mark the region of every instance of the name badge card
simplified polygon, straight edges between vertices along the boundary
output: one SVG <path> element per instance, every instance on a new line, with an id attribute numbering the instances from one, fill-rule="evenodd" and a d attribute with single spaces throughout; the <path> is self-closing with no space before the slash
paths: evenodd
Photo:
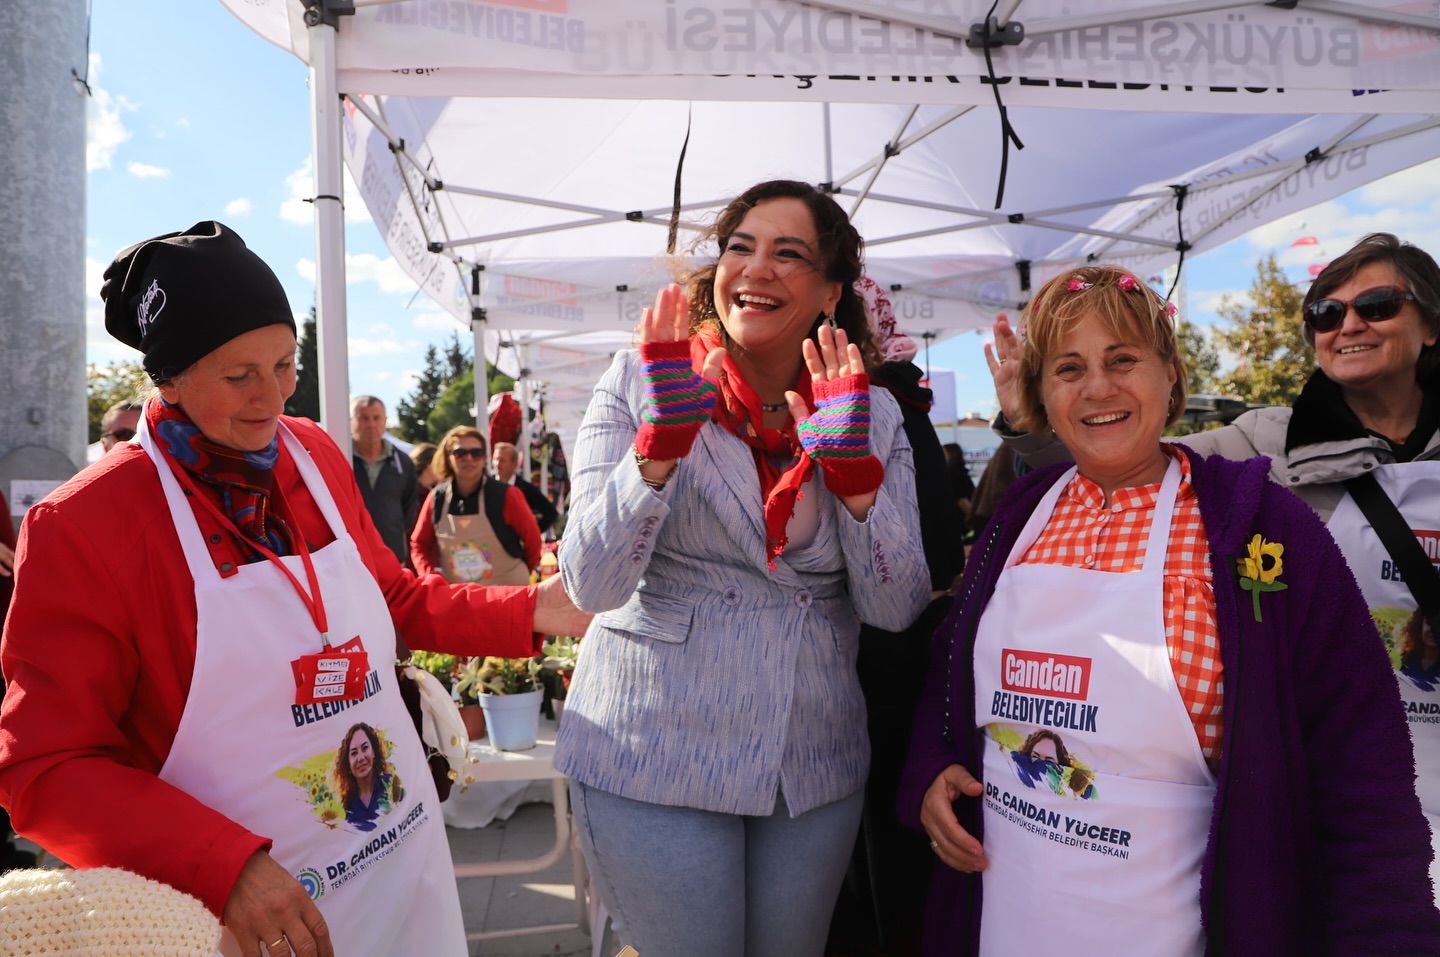
<path id="1" fill-rule="evenodd" d="M 291 662 L 297 689 L 295 703 L 299 705 L 317 704 L 329 701 L 354 701 L 363 697 L 368 666 L 368 656 L 357 636 L 348 642 L 317 654 L 304 655 Z"/>

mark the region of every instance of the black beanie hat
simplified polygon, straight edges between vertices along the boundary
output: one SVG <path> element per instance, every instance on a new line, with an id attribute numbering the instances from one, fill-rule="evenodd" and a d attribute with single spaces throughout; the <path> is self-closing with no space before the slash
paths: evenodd
<path id="1" fill-rule="evenodd" d="M 285 293 L 276 275 L 233 230 L 215 221 L 203 221 L 185 231 L 158 236 L 122 250 L 105 271 L 100 295 L 105 304 L 105 327 L 112 336 L 144 353 L 143 367 L 153 380 L 162 381 L 178 374 L 199 359 L 246 332 L 278 323 L 296 331 L 295 320 Z"/>

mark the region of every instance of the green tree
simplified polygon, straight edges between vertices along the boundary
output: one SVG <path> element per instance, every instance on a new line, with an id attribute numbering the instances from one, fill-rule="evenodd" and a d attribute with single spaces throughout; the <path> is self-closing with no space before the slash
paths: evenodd
<path id="1" fill-rule="evenodd" d="M 1235 367 L 1217 379 L 1217 391 L 1257 404 L 1290 405 L 1299 393 L 1313 365 L 1311 350 L 1303 341 L 1301 312 L 1302 292 L 1286 279 L 1271 253 L 1260 260 L 1250 291 L 1251 305 L 1247 307 L 1228 296 L 1222 299 L 1218 312 L 1226 324 L 1216 328 L 1221 346 L 1237 361 Z"/>
<path id="2" fill-rule="evenodd" d="M 473 370 L 473 360 L 470 354 L 463 346 L 458 338 L 458 334 L 452 332 L 452 341 L 447 345 L 444 358 L 447 377 L 446 380 L 447 384 L 454 382 L 467 372 Z"/>
<path id="3" fill-rule="evenodd" d="M 1220 354 L 1203 329 L 1182 318 L 1177 330 L 1177 337 L 1187 373 L 1187 390 L 1189 394 L 1207 394 L 1215 391 L 1221 363 Z"/>
<path id="4" fill-rule="evenodd" d="M 435 443 L 450 429 L 459 425 L 475 425 L 477 418 L 473 411 L 475 402 L 473 370 L 467 370 L 447 386 L 437 400 L 427 422 L 427 439 Z"/>
<path id="5" fill-rule="evenodd" d="M 320 398 L 317 323 L 317 310 L 313 304 L 301 328 L 298 346 L 296 388 L 294 393 L 286 404 L 285 410 L 288 415 L 305 417 L 318 422 L 320 418 Z"/>
<path id="6" fill-rule="evenodd" d="M 396 411 L 400 437 L 408 442 L 416 443 L 430 440 L 427 423 L 438 400 L 444 392 L 450 381 L 436 348 L 431 344 L 425 352 L 425 365 L 412 392 L 398 401 Z"/>
<path id="7" fill-rule="evenodd" d="M 99 441 L 101 434 L 101 421 L 106 410 L 119 401 L 143 399 L 151 387 L 151 381 L 139 362 L 125 361 L 101 367 L 91 363 L 87 368 L 87 391 L 88 443 Z"/>
<path id="8" fill-rule="evenodd" d="M 427 441 L 437 442 L 450 428 L 460 425 L 474 425 L 487 419 L 483 410 L 478 416 L 475 412 L 474 375 L 473 368 L 467 368 L 462 375 L 449 384 L 436 402 L 427 422 Z M 513 391 L 514 380 L 487 363 L 487 394 L 492 396 L 500 392 Z M 489 432 L 483 424 L 479 427 L 484 432 Z"/>

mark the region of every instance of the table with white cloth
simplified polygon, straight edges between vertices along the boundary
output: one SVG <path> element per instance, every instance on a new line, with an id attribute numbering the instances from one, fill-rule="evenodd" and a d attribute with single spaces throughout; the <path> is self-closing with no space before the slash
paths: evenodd
<path id="1" fill-rule="evenodd" d="M 455 865 L 456 879 L 530 874 L 548 869 L 568 853 L 572 856 L 577 920 L 573 923 L 467 933 L 467 939 L 472 941 L 578 929 L 590 934 L 591 916 L 587 890 L 588 876 L 576 834 L 571 824 L 566 778 L 553 767 L 556 722 L 542 718 L 536 747 L 526 751 L 501 751 L 491 747 L 488 736 L 469 742 L 466 763 L 447 801 L 442 804 L 445 825 L 460 828 L 484 827 L 496 819 L 507 820 L 521 804 L 533 801 L 548 802 L 554 805 L 555 843 L 545 854 L 531 858 Z"/>

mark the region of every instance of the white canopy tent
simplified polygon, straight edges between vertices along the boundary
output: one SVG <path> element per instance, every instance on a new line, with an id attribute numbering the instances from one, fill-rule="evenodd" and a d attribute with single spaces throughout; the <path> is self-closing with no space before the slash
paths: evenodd
<path id="1" fill-rule="evenodd" d="M 344 402 L 343 245 L 338 204 L 341 152 L 390 250 L 427 293 L 476 332 L 477 347 L 522 379 L 522 392 L 544 388 L 552 427 L 577 414 L 591 385 L 674 266 L 663 257 L 681 148 L 689 136 L 681 180 L 681 248 L 734 193 L 763 178 L 788 177 L 829 184 L 868 240 L 867 271 L 891 290 L 902 326 L 913 335 L 937 337 L 988 324 L 997 308 L 1018 306 L 1047 277 L 1085 259 L 1123 262 L 1144 276 L 1259 225 L 1440 154 L 1440 16 L 1410 12 L 1413 4 L 1218 0 L 1151 5 L 1135 0 L 1012 0 L 998 5 L 990 33 L 1010 41 L 986 51 L 964 42 L 991 7 L 981 0 L 860 2 L 748 0 L 730 6 L 687 0 L 223 0 L 247 25 L 311 64 L 317 119 L 317 203 L 323 400 L 326 422 Z M 1024 149 L 1002 150 L 997 90 Z M 1004 165 L 1004 201 L 992 210 Z"/>

